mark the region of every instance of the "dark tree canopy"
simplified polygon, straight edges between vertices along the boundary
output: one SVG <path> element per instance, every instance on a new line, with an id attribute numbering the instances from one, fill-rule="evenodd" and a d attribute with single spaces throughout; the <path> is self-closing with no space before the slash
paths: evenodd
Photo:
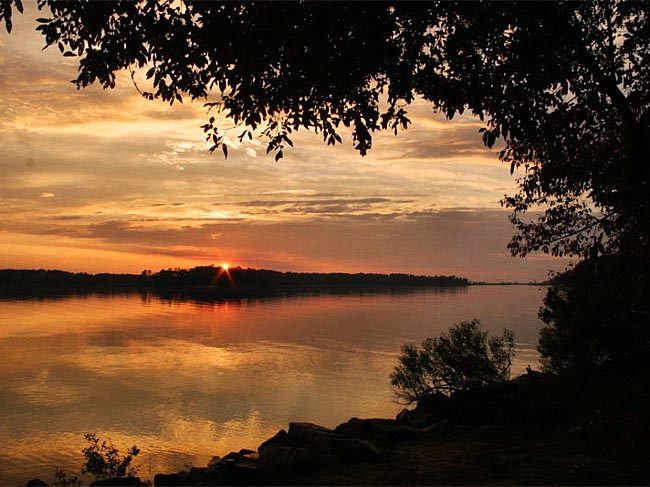
<path id="1" fill-rule="evenodd" d="M 588 259 L 578 264 L 574 270 L 557 276 L 547 294 L 539 317 L 549 325 L 541 330 L 538 346 L 545 369 L 555 372 L 564 372 L 569 370 L 588 371 L 592 369 L 606 367 L 627 370 L 646 367 L 650 348 L 650 282 L 648 278 L 650 267 L 648 260 L 629 259 L 619 255 L 609 255 L 594 259 Z"/>
<path id="2" fill-rule="evenodd" d="M 467 111 L 485 120 L 482 139 L 489 148 L 501 139 L 500 158 L 513 170 L 522 167 L 518 194 L 504 198 L 503 204 L 514 210 L 512 220 L 518 230 L 508 247 L 515 256 L 539 250 L 557 255 L 592 255 L 622 251 L 634 254 L 647 252 L 649 244 L 650 107 L 650 2 L 446 2 L 298 3 L 252 2 L 65 2 L 38 0 L 44 17 L 37 21 L 46 43 L 79 60 L 79 74 L 75 82 L 79 88 L 95 83 L 112 89 L 118 70 L 144 68 L 151 85 L 142 95 L 172 103 L 188 98 L 205 100 L 240 127 L 242 140 L 256 129 L 268 138 L 268 149 L 279 160 L 295 131 L 305 129 L 319 132 L 327 144 L 341 143 L 341 127 L 350 127 L 355 148 L 362 156 L 372 147 L 372 132 L 409 127 L 407 107 L 418 96 L 449 118 Z M 213 146 L 227 154 L 222 130 L 211 117 L 203 128 Z M 12 9 L 23 10 L 19 0 L 1 1 L 0 14 L 10 30 Z M 537 219 L 526 218 L 526 211 L 539 208 L 543 211 Z"/>

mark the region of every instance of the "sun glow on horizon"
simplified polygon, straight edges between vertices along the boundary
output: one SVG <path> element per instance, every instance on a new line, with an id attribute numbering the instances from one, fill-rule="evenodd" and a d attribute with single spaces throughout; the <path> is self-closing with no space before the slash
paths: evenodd
<path id="1" fill-rule="evenodd" d="M 234 290 L 236 290 L 236 287 L 232 277 L 229 271 L 230 265 L 226 263 L 221 263 L 218 268 L 219 269 L 214 279 L 214 283 L 216 284 L 216 282 L 222 277 L 220 276 L 225 276 Z"/>

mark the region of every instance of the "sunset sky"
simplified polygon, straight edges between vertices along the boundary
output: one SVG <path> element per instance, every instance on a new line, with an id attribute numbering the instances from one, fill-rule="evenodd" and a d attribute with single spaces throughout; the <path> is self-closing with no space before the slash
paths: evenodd
<path id="1" fill-rule="evenodd" d="M 227 262 L 233 265 L 301 271 L 402 272 L 421 274 L 455 274 L 481 281 L 546 279 L 549 268 L 563 269 L 567 262 L 536 254 L 524 260 L 510 257 L 505 245 L 513 231 L 498 200 L 517 189 L 514 179 L 495 153 L 482 147 L 478 120 L 465 116 L 450 122 L 434 114 L 425 102 L 417 102 L 408 110 L 413 126 L 396 137 L 389 133 L 375 134 L 373 148 L 364 159 L 353 150 L 349 136 L 336 148 L 327 147 L 316 133 L 300 133 L 293 138 L 295 146 L 277 163 L 265 153 L 265 141 L 257 138 L 241 146 L 236 140 L 239 130 L 229 132 L 230 158 L 209 154 L 200 127 L 208 116 L 201 102 L 170 105 L 141 98 L 127 73 L 120 76 L 116 90 L 104 91 L 98 86 L 79 91 L 69 81 L 76 76 L 76 59 L 62 57 L 55 48 L 42 51 L 43 38 L 34 31 L 36 13 L 29 6 L 25 16 L 16 16 L 12 35 L 0 31 L 0 95 L 3 110 L 0 119 L 0 213 L 0 268 L 49 268 L 94 272 L 135 272 Z"/>

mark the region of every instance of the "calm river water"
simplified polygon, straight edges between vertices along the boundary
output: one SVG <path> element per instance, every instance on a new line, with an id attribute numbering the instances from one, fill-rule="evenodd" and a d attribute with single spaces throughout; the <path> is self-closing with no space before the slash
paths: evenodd
<path id="1" fill-rule="evenodd" d="M 391 391 L 389 377 L 402 343 L 438 335 L 453 323 L 478 317 L 486 330 L 499 333 L 504 326 L 515 330 L 519 350 L 513 372 L 520 373 L 527 364 L 537 364 L 535 348 L 540 323 L 536 316 L 545 289 L 533 286 L 476 286 L 471 288 L 398 294 L 380 294 L 295 297 L 202 304 L 189 301 L 164 301 L 154 297 L 131 296 L 94 296 L 0 302 L 0 484 L 21 484 L 36 476 L 51 481 L 56 466 L 79 476 L 84 433 L 93 432 L 124 450 L 135 443 L 142 451 L 137 460 L 142 478 L 152 478 L 152 474 L 206 464 L 211 457 L 244 447 L 253 448 L 291 421 L 309 421 L 332 427 L 352 417 L 393 417 L 400 409 Z"/>

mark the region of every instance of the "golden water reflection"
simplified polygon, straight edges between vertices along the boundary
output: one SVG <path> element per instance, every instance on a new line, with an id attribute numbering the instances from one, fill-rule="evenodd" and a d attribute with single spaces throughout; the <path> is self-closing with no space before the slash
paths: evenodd
<path id="1" fill-rule="evenodd" d="M 406 295 L 320 296 L 205 304 L 135 296 L 89 296 L 52 300 L 0 301 L 0 443 L 0 484 L 22 483 L 35 476 L 50 480 L 56 466 L 78 474 L 84 433 L 92 432 L 122 448 L 137 444 L 142 452 L 138 459 L 141 475 L 149 479 L 153 473 L 180 469 L 189 464 L 203 466 L 211 457 L 244 447 L 255 449 L 260 442 L 293 421 L 311 421 L 331 427 L 351 417 L 392 417 L 401 407 L 393 401 L 388 378 L 402 343 L 440 334 L 453 322 L 479 317 L 492 332 L 506 326 L 515 329 L 521 349 L 515 367 L 519 371 L 538 360 L 534 348 L 540 324 L 536 317 L 543 290 L 528 286 L 491 286 L 453 292 L 423 292 Z"/>

